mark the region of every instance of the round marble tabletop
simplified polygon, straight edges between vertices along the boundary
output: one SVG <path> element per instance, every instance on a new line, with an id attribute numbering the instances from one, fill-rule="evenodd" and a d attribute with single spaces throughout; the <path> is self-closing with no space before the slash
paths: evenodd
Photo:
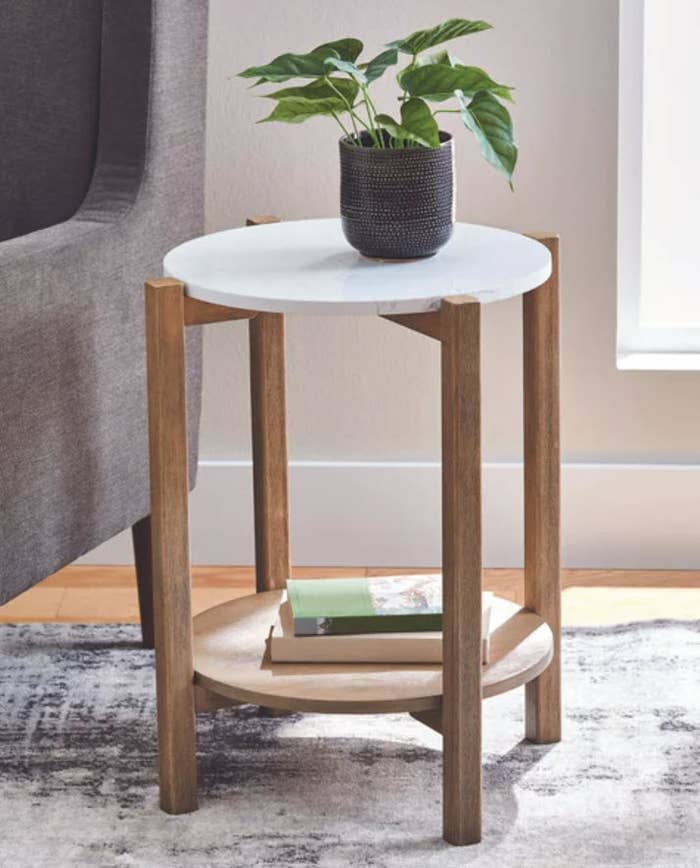
<path id="1" fill-rule="evenodd" d="M 207 302 L 255 311 L 314 314 L 365 314 L 384 315 L 437 310 L 443 297 L 470 295 L 484 304 L 520 295 L 543 284 L 551 274 L 551 255 L 543 244 L 514 232 L 483 226 L 457 223 L 451 240 L 434 257 L 404 262 L 365 259 L 347 244 L 338 219 L 318 219 L 261 225 L 218 232 L 191 240 L 171 250 L 164 259 L 164 274 L 184 282 L 188 296 Z"/>

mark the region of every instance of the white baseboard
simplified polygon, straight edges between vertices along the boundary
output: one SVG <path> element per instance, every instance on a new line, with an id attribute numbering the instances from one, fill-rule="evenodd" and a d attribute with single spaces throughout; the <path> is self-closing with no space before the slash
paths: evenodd
<path id="1" fill-rule="evenodd" d="M 292 552 L 294 563 L 308 565 L 432 566 L 440 563 L 440 467 L 438 463 L 296 462 L 290 465 Z M 673 569 L 700 568 L 700 466 L 681 465 L 565 464 L 562 470 L 562 564 L 567 567 Z M 203 461 L 200 468 L 198 485 L 191 497 L 192 559 L 195 564 L 249 564 L 253 562 L 252 481 L 250 462 Z M 484 513 L 484 562 L 487 567 L 513 567 L 522 566 L 522 464 L 513 463 L 484 464 L 483 489 Z M 81 559 L 80 563 L 119 564 L 132 563 L 130 535 L 125 532 Z"/>

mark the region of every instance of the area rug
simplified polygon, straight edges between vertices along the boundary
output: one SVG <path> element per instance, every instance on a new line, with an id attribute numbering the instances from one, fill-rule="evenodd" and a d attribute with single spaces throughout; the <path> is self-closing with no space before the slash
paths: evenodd
<path id="1" fill-rule="evenodd" d="M 255 707 L 224 709 L 198 717 L 200 811 L 175 818 L 158 811 L 155 761 L 153 654 L 139 648 L 136 626 L 25 625 L 0 627 L 0 865 L 16 867 L 97 866 L 293 868 L 423 868 L 461 866 L 618 866 L 688 868 L 700 866 L 700 624 L 659 622 L 609 628 L 567 630 L 564 639 L 565 731 L 560 745 L 537 747 L 522 741 L 522 690 L 485 703 L 483 843 L 470 848 L 452 848 L 441 841 L 441 738 L 405 715 L 367 717 L 306 715 L 267 717 Z"/>

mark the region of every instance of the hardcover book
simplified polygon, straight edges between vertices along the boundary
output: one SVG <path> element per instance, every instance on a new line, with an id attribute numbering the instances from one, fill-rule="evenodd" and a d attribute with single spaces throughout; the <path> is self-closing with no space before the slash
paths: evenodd
<path id="1" fill-rule="evenodd" d="M 287 598 L 283 597 L 278 618 L 272 629 L 269 646 L 271 661 L 276 662 L 362 663 L 442 663 L 442 631 L 389 632 L 383 633 L 332 635 L 295 636 L 294 619 L 291 606 Z M 489 661 L 489 639 L 490 619 L 493 595 L 489 592 L 484 592 L 482 604 L 482 664 Z"/>
<path id="2" fill-rule="evenodd" d="M 440 574 L 363 578 L 300 580 L 291 579 L 287 583 L 287 591 L 294 618 L 295 635 L 304 636 L 403 631 L 440 631 L 442 626 L 442 584 Z"/>

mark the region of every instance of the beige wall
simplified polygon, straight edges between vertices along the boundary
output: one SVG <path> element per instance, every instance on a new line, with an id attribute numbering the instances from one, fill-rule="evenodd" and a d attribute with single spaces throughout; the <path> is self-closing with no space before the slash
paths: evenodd
<path id="1" fill-rule="evenodd" d="M 318 120 L 301 126 L 253 125 L 268 107 L 231 74 L 287 50 L 303 51 L 332 38 L 358 35 L 373 52 L 384 42 L 451 16 L 486 17 L 497 29 L 454 43 L 455 53 L 465 61 L 485 67 L 495 78 L 518 87 L 513 114 L 521 150 L 515 193 L 479 157 L 476 145 L 457 123 L 445 125 L 457 132 L 458 219 L 528 230 L 555 230 L 561 234 L 563 257 L 563 447 L 567 461 L 679 462 L 696 460 L 700 454 L 700 385 L 697 375 L 619 372 L 615 369 L 615 220 L 617 64 L 617 2 L 613 0 L 481 0 L 438 0 L 429 4 L 415 0 L 292 0 L 255 0 L 211 0 L 207 194 L 208 230 L 240 225 L 247 214 L 273 212 L 287 219 L 338 214 L 337 136 L 333 122 Z M 434 460 L 439 456 L 438 354 L 431 342 L 376 320 L 307 318 L 289 320 L 290 452 L 295 459 L 377 459 Z M 246 330 L 234 324 L 208 329 L 202 457 L 243 458 L 249 454 Z M 487 460 L 506 461 L 520 457 L 520 313 L 517 301 L 488 308 L 484 316 L 484 453 Z M 388 75 L 378 98 L 391 111 L 393 96 Z"/>

